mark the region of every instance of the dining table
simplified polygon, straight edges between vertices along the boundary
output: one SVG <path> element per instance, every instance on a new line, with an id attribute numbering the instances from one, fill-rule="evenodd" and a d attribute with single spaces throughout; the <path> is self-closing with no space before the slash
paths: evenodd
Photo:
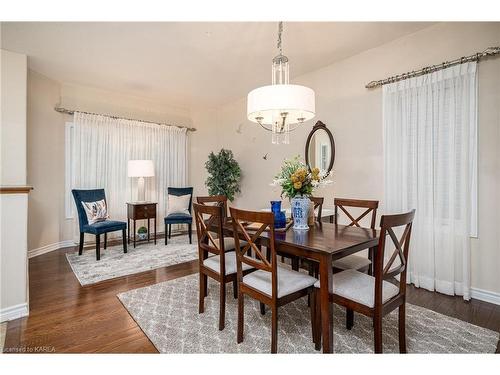
<path id="1" fill-rule="evenodd" d="M 291 227 L 284 231 L 275 230 L 275 248 L 277 253 L 284 253 L 317 262 L 319 271 L 320 289 L 319 297 L 320 301 L 321 317 L 322 347 L 324 353 L 333 353 L 333 309 L 328 296 L 332 293 L 332 262 L 336 260 L 363 250 L 368 249 L 372 255 L 377 248 L 380 232 L 374 229 L 322 222 L 316 222 L 306 230 L 295 230 Z M 225 236 L 233 236 L 233 229 L 230 217 L 223 223 Z M 269 232 L 262 232 L 259 238 L 260 245 L 268 247 L 269 243 Z"/>

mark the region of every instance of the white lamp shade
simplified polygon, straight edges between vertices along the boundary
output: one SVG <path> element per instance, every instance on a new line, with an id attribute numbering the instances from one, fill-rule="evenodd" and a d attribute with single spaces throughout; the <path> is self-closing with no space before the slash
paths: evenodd
<path id="1" fill-rule="evenodd" d="M 260 87 L 251 91 L 248 95 L 247 102 L 247 116 L 250 121 L 257 122 L 256 117 L 262 117 L 261 123 L 266 124 L 271 124 L 279 118 L 281 113 L 287 112 L 287 122 L 292 124 L 309 120 L 315 116 L 315 94 L 313 90 L 307 87 L 299 85 L 279 84 Z"/>
<path id="2" fill-rule="evenodd" d="M 128 160 L 128 177 L 151 177 L 155 175 L 153 161 L 151 160 Z"/>

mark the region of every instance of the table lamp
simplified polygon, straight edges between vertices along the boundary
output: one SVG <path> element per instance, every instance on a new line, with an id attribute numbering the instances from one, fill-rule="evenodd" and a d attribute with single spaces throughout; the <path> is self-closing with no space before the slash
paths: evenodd
<path id="1" fill-rule="evenodd" d="M 145 177 L 154 177 L 154 166 L 152 160 L 128 160 L 128 177 L 138 177 L 138 202 L 145 202 Z"/>

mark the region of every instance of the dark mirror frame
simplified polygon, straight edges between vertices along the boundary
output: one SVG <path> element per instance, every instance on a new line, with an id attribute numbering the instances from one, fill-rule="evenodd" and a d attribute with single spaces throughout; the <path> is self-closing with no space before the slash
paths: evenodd
<path id="1" fill-rule="evenodd" d="M 305 151 L 305 158 L 307 166 L 311 170 L 309 159 L 309 148 L 311 140 L 315 132 L 319 130 L 323 130 L 327 133 L 330 140 L 331 148 L 331 154 L 330 163 L 327 171 L 330 173 L 333 167 L 335 158 L 335 144 L 334 139 L 332 134 L 325 124 L 321 121 L 317 121 L 309 134 L 306 142 Z"/>

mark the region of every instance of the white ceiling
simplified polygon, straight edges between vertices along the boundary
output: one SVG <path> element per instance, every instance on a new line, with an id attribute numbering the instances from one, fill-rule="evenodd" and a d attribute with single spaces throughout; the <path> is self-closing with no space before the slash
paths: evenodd
<path id="1" fill-rule="evenodd" d="M 29 55 L 29 68 L 60 82 L 91 86 L 156 100 L 173 105 L 187 108 L 197 105 L 219 105 L 244 96 L 253 88 L 270 83 L 270 68 L 272 58 L 276 55 L 277 23 L 252 22 L 226 23 L 165 22 L 159 23 L 89 23 L 17 22 L 2 24 L 1 36 L 2 48 Z M 284 54 L 290 58 L 291 78 L 312 71 L 336 61 L 383 44 L 431 25 L 431 23 L 404 23 L 300 22 L 284 24 L 283 44 Z"/>

